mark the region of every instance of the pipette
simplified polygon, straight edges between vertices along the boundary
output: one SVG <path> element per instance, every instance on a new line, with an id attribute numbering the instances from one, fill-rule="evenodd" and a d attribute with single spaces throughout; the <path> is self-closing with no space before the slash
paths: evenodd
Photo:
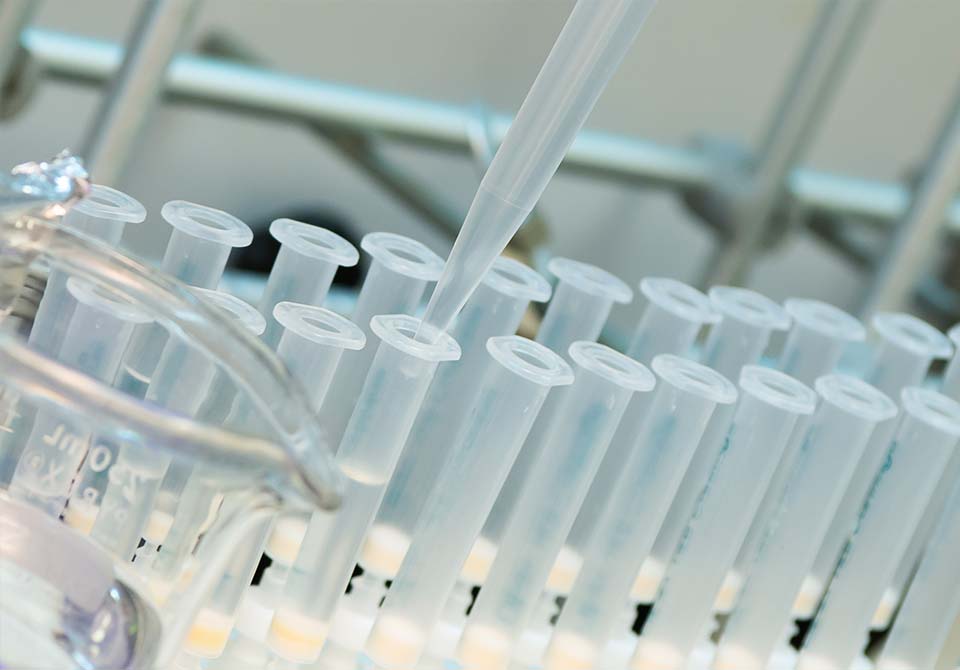
<path id="1" fill-rule="evenodd" d="M 786 329 L 790 324 L 790 317 L 783 308 L 759 293 L 735 287 L 714 287 L 708 292 L 712 303 L 721 315 L 721 321 L 712 327 L 705 349 L 703 362 L 730 379 L 739 379 L 742 366 L 758 363 L 773 331 Z M 635 584 L 633 595 L 640 602 L 653 602 L 667 563 L 672 555 L 694 509 L 698 498 L 725 443 L 734 413 L 732 405 L 719 406 L 712 419 L 683 479 L 662 526 L 650 555 L 642 567 Z"/>
<path id="2" fill-rule="evenodd" d="M 905 548 L 943 469 L 960 439 L 960 405 L 943 395 L 916 387 L 903 390 L 901 420 L 884 464 L 872 485 L 853 532 L 799 658 L 797 670 L 817 670 L 849 667 L 866 645 L 866 634 L 875 609 L 891 579 Z"/>
<path id="3" fill-rule="evenodd" d="M 369 343 L 374 341 L 370 323 L 372 316 L 384 314 L 412 314 L 419 306 L 427 283 L 436 281 L 443 269 L 442 259 L 416 240 L 390 233 L 377 232 L 366 235 L 361 241 L 361 247 L 372 259 L 350 319 L 363 329 Z M 319 412 L 330 445 L 339 446 L 377 349 L 371 345 L 344 357 L 332 382 L 338 393 L 329 396 Z"/>
<path id="4" fill-rule="evenodd" d="M 726 442 L 711 471 L 668 567 L 650 618 L 646 623 L 631 663 L 633 670 L 679 670 L 684 667 L 695 648 L 705 640 L 715 598 L 732 563 L 798 418 L 813 412 L 816 402 L 814 391 L 783 373 L 757 366 L 745 366 L 740 376 L 740 396 Z"/>
<path id="5" fill-rule="evenodd" d="M 92 185 L 89 194 L 68 211 L 63 220 L 64 227 L 99 239 L 111 246 L 118 246 L 127 223 L 140 223 L 146 218 L 146 211 L 142 204 L 126 194 L 106 186 Z M 28 341 L 30 348 L 52 356 L 58 353 L 75 304 L 66 288 L 67 274 L 52 266 L 34 321 Z"/>
<path id="6" fill-rule="evenodd" d="M 688 354 L 699 332 L 705 324 L 715 323 L 720 317 L 706 296 L 694 288 L 676 280 L 664 278 L 645 278 L 639 285 L 648 302 L 626 354 L 647 365 L 658 354 L 673 354 L 682 356 Z M 636 437 L 646 417 L 651 397 L 645 393 L 632 398 L 590 488 L 548 583 L 548 588 L 560 593 L 567 593 L 576 575 L 581 556 L 624 466 L 636 442 Z"/>
<path id="7" fill-rule="evenodd" d="M 812 384 L 821 376 L 833 372 L 846 346 L 865 339 L 866 330 L 859 320 L 834 306 L 822 301 L 792 298 L 785 301 L 784 307 L 794 321 L 778 362 L 778 369 L 807 384 Z"/>
<path id="8" fill-rule="evenodd" d="M 650 548 L 676 489 L 717 404 L 733 403 L 737 394 L 734 385 L 712 369 L 670 354 L 654 357 L 652 365 L 658 379 L 647 420 L 639 427 L 621 465 L 622 476 L 617 479 L 601 514 L 592 521 L 595 529 L 582 551 L 583 563 L 571 592 L 564 605 L 544 661 L 546 670 L 588 670 L 595 668 L 628 600 L 628 594 L 643 560 Z"/>
<path id="9" fill-rule="evenodd" d="M 955 400 L 960 399 L 960 324 L 957 324 L 948 331 L 948 335 L 954 346 L 954 355 L 949 364 L 943 378 L 941 392 Z"/>
<path id="10" fill-rule="evenodd" d="M 791 620 L 793 602 L 813 562 L 817 550 L 871 434 L 879 422 L 893 418 L 898 410 L 892 400 L 871 386 L 855 378 L 841 375 L 828 375 L 818 379 L 815 386 L 822 400 L 803 441 L 782 491 L 758 539 L 752 546 L 748 542 L 740 552 L 748 551 L 743 570 L 746 579 L 737 605 L 723 633 L 714 663 L 714 670 L 766 670 L 776 647 L 783 639 Z"/>
<path id="11" fill-rule="evenodd" d="M 216 289 L 232 248 L 248 246 L 252 242 L 253 234 L 249 227 L 234 216 L 216 209 L 184 201 L 175 200 L 166 203 L 161 210 L 161 215 L 173 229 L 160 265 L 160 270 L 189 285 L 205 289 Z M 123 375 L 116 384 L 128 393 L 139 395 L 144 394 L 159 360 L 167 338 L 167 332 L 158 323 L 137 328 L 124 361 Z"/>
<path id="12" fill-rule="evenodd" d="M 515 334 L 530 301 L 543 302 L 550 297 L 550 286 L 543 277 L 525 265 L 499 256 L 454 323 L 451 334 L 462 347 L 461 360 L 441 367 L 438 371 L 411 432 L 364 548 L 360 563 L 364 568 L 386 579 L 392 579 L 402 560 L 411 534 L 425 502 L 461 427 L 475 406 L 480 390 L 477 382 L 491 361 L 486 348 L 489 337 Z"/>
<path id="13" fill-rule="evenodd" d="M 872 326 L 879 342 L 873 360 L 865 378 L 891 398 L 899 398 L 903 388 L 921 383 L 933 358 L 950 356 L 950 341 L 933 327 L 911 315 L 882 313 L 873 317 Z M 855 525 L 866 495 L 884 460 L 896 429 L 896 422 L 891 420 L 880 424 L 874 432 L 828 530 L 813 566 L 796 602 L 795 614 L 804 619 L 812 615 L 833 573 L 841 552 Z M 889 600 L 881 603 L 888 611 L 897 604 Z M 886 618 L 883 612 L 879 612 L 879 620 Z"/>
<path id="14" fill-rule="evenodd" d="M 110 382 L 116 373 L 122 356 L 136 325 L 149 322 L 150 318 L 126 297 L 106 287 L 76 278 L 66 280 L 66 287 L 76 304 L 58 356 L 59 360 L 102 382 Z M 90 442 L 90 428 L 55 412 L 43 411 L 37 413 L 10 484 L 10 494 L 29 502 L 57 517 L 65 505 L 72 481 L 87 453 Z"/>
<path id="15" fill-rule="evenodd" d="M 551 387 L 572 383 L 574 374 L 564 360 L 549 349 L 518 336 L 491 337 L 487 345 L 489 355 L 474 407 L 450 449 L 450 454 L 415 526 L 409 550 L 383 604 L 366 647 L 367 654 L 381 667 L 415 667 L 456 583 L 462 567 L 516 455 Z"/>
<path id="16" fill-rule="evenodd" d="M 696 289 L 682 282 L 670 278 L 646 277 L 640 283 L 640 289 L 647 303 L 627 351 L 628 356 L 648 365 L 656 355 L 665 354 L 688 355 L 703 325 L 715 324 L 721 316 L 714 308 L 708 297 Z"/>
<path id="17" fill-rule="evenodd" d="M 356 248 L 345 239 L 329 230 L 290 219 L 282 218 L 271 222 L 270 233 L 281 245 L 259 302 L 259 309 L 268 323 L 262 339 L 271 348 L 276 348 L 282 333 L 281 325 L 273 318 L 275 306 L 282 301 L 319 306 L 323 304 L 338 268 L 355 266 L 360 258 Z"/>
<path id="18" fill-rule="evenodd" d="M 931 536 L 929 545 L 924 555 L 876 666 L 878 670 L 908 670 L 937 667 L 937 657 L 947 639 L 951 625 L 960 614 L 960 590 L 957 586 L 960 563 L 960 482 L 955 481 L 955 485 Z"/>
<path id="19" fill-rule="evenodd" d="M 289 574 L 282 603 L 274 615 L 269 634 L 269 644 L 276 653 L 291 661 L 302 663 L 316 661 L 325 642 L 331 617 L 350 580 L 363 540 L 380 504 L 381 499 L 438 363 L 459 359 L 459 346 L 450 336 L 432 332 L 429 343 L 416 339 L 420 320 L 404 315 L 374 316 L 370 326 L 380 343 L 337 453 L 337 462 L 348 481 L 343 504 L 333 517 L 319 512 L 314 514 L 297 559 Z"/>
<path id="20" fill-rule="evenodd" d="M 655 0 L 584 0 L 575 6 L 481 182 L 449 257 L 447 265 L 427 308 L 423 322 L 445 331 L 489 268 L 527 217 L 559 165 L 564 155 L 655 4 Z"/>
<path id="21" fill-rule="evenodd" d="M 458 659 L 469 668 L 505 668 L 509 664 L 513 648 L 530 620 L 554 562 L 631 396 L 635 393 L 650 392 L 656 379 L 645 366 L 603 345 L 591 342 L 575 342 L 567 353 L 573 361 L 576 379 L 563 395 L 551 429 L 542 434 L 543 447 L 503 532 L 493 564 L 470 615 L 457 649 Z"/>

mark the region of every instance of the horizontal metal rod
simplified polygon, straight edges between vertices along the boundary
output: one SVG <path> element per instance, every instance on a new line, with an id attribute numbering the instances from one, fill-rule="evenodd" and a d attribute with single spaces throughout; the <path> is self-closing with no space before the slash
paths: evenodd
<path id="1" fill-rule="evenodd" d="M 260 67 L 226 62 L 182 53 L 173 59 L 167 75 L 167 93 L 178 99 L 226 106 L 235 109 L 377 132 L 407 141 L 446 145 L 469 150 L 469 124 L 476 112 L 470 107 L 366 90 L 283 73 Z M 707 187 L 714 174 L 710 157 L 693 148 L 675 147 L 641 139 L 584 129 L 569 150 L 562 167 L 607 176 L 686 189 Z M 814 210 L 867 217 L 889 223 L 903 216 L 910 200 L 910 190 L 903 184 L 872 181 L 798 168 L 791 172 L 787 190 L 801 206 Z M 104 84 L 114 74 L 122 59 L 122 45 L 40 29 L 27 29 L 22 41 L 47 75 Z M 512 117 L 498 114 L 491 119 L 491 134 L 501 142 Z M 960 232 L 960 199 L 955 200 L 948 211 L 950 229 Z"/>

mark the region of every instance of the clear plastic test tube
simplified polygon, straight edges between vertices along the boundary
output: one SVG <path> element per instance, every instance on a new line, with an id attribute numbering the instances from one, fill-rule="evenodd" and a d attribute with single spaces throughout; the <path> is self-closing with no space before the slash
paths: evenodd
<path id="1" fill-rule="evenodd" d="M 871 487 L 854 530 L 799 657 L 797 670 L 844 669 L 850 667 L 866 645 L 866 635 L 876 608 L 933 490 L 960 437 L 960 405 L 943 395 L 916 387 L 903 389 L 901 419 L 884 464 Z"/>
<path id="2" fill-rule="evenodd" d="M 457 648 L 458 659 L 468 668 L 507 668 L 516 642 L 529 622 L 550 572 L 596 471 L 632 395 L 651 391 L 656 379 L 645 366 L 603 345 L 592 342 L 574 342 L 567 353 L 574 364 L 575 381 L 564 393 L 551 429 L 543 434 L 544 443 L 501 537 L 496 557 L 467 622 Z"/>
<path id="3" fill-rule="evenodd" d="M 363 329 L 368 341 L 372 341 L 371 318 L 376 315 L 389 314 L 411 314 L 419 307 L 426 285 L 438 279 L 443 269 L 443 260 L 418 241 L 392 233 L 379 232 L 366 235 L 361 241 L 361 247 L 372 259 L 350 319 Z M 329 395 L 319 413 L 331 446 L 339 445 L 356 404 L 377 348 L 369 346 L 344 356 L 332 382 L 338 393 Z"/>
<path id="4" fill-rule="evenodd" d="M 953 346 L 947 337 L 931 325 L 911 315 L 903 313 L 877 313 L 872 320 L 872 326 L 878 337 L 872 368 L 866 380 L 892 397 L 897 397 L 904 387 L 922 385 L 933 360 L 949 358 L 953 352 Z"/>
<path id="5" fill-rule="evenodd" d="M 708 291 L 711 301 L 721 316 L 720 321 L 712 327 L 705 346 L 703 358 L 704 363 L 730 379 L 737 379 L 743 366 L 759 362 L 768 345 L 771 334 L 776 331 L 786 330 L 791 322 L 788 312 L 782 307 L 759 293 L 747 289 L 727 286 L 715 286 Z"/>
<path id="6" fill-rule="evenodd" d="M 550 297 L 550 285 L 540 274 L 514 260 L 499 256 L 457 318 L 450 332 L 461 347 L 462 355 L 459 361 L 442 366 L 437 372 L 415 422 L 364 548 L 360 563 L 365 569 L 385 579 L 393 578 L 403 559 L 413 529 L 462 425 L 475 405 L 481 389 L 476 382 L 490 362 L 486 341 L 491 337 L 515 334 L 530 301 L 543 302 Z"/>
<path id="7" fill-rule="evenodd" d="M 490 337 L 487 344 L 488 359 L 475 403 L 476 408 L 463 425 L 412 534 L 410 548 L 388 592 L 366 646 L 366 652 L 381 668 L 413 668 L 418 663 L 433 630 L 456 583 L 463 564 L 503 481 L 539 410 L 552 387 L 569 384 L 573 381 L 573 371 L 559 355 L 544 347 L 519 336 Z"/>
<path id="8" fill-rule="evenodd" d="M 594 341 L 598 338 L 614 304 L 624 304 L 632 301 L 633 293 L 626 283 L 599 267 L 571 259 L 556 257 L 548 262 L 548 271 L 559 279 L 537 334 L 536 341 L 564 356 L 575 341 Z"/>
<path id="9" fill-rule="evenodd" d="M 766 670 L 775 649 L 784 639 L 792 618 L 793 602 L 815 557 L 817 549 L 873 430 L 879 422 L 893 418 L 898 410 L 893 400 L 859 379 L 842 375 L 827 375 L 816 380 L 815 386 L 822 400 L 805 435 L 788 476 L 759 539 L 745 559 L 744 572 L 747 576 L 737 605 L 723 632 L 714 663 L 714 670 Z"/>
<path id="10" fill-rule="evenodd" d="M 960 482 L 955 481 L 955 485 L 932 532 L 929 545 L 924 555 L 879 659 L 876 664 L 877 670 L 912 670 L 937 667 L 937 659 L 948 637 L 952 623 L 960 613 L 960 590 L 957 585 L 960 568 Z"/>
<path id="11" fill-rule="evenodd" d="M 652 544 L 675 491 L 717 404 L 732 404 L 738 395 L 735 386 L 715 370 L 668 353 L 653 358 L 652 367 L 657 376 L 657 385 L 647 419 L 634 435 L 634 443 L 621 467 L 622 475 L 614 484 L 606 506 L 599 517 L 593 520 L 595 529 L 583 551 L 583 563 L 570 594 L 563 607 L 544 660 L 546 670 L 591 670 L 596 667 L 628 601 L 628 594 L 641 564 Z"/>
<path id="12" fill-rule="evenodd" d="M 68 211 L 63 220 L 64 227 L 99 239 L 111 246 L 118 246 L 127 223 L 142 223 L 146 217 L 146 211 L 142 204 L 133 198 L 117 190 L 101 185 L 92 185 L 89 194 Z M 43 296 L 38 306 L 28 341 L 30 347 L 48 355 L 55 355 L 59 350 L 75 304 L 66 288 L 67 274 L 54 267 L 49 274 Z"/>
<path id="13" fill-rule="evenodd" d="M 854 342 L 863 341 L 867 332 L 859 320 L 833 305 L 817 300 L 792 298 L 785 301 L 784 308 L 792 319 L 792 325 L 778 362 L 778 369 L 811 386 L 819 377 L 833 372 L 846 346 Z"/>
<path id="14" fill-rule="evenodd" d="M 318 409 L 331 386 L 331 381 L 344 351 L 358 351 L 366 345 L 366 337 L 362 329 L 351 321 L 325 308 L 282 301 L 274 309 L 274 316 L 284 329 L 277 349 L 278 355 L 306 391 L 313 407 Z M 301 517 L 289 516 L 278 521 L 273 527 L 267 546 L 267 554 L 280 565 L 289 566 L 295 560 L 306 529 L 307 520 Z M 234 414 L 249 415 L 251 409 L 243 403 L 236 403 Z"/>
<path id="15" fill-rule="evenodd" d="M 654 357 L 661 354 L 688 355 L 703 326 L 716 323 L 721 317 L 707 296 L 691 286 L 671 278 L 647 277 L 640 281 L 640 290 L 648 301 L 627 351 L 628 356 L 645 364 L 650 364 Z"/>
<path id="16" fill-rule="evenodd" d="M 715 598 L 732 563 L 798 418 L 812 413 L 817 402 L 814 392 L 798 381 L 777 371 L 752 365 L 744 367 L 740 375 L 740 396 L 726 442 L 710 474 L 668 567 L 651 615 L 646 624 L 631 662 L 633 670 L 682 670 L 696 647 L 705 640 Z"/>
<path id="17" fill-rule="evenodd" d="M 944 374 L 941 390 L 944 394 L 956 400 L 960 400 L 960 324 L 956 324 L 948 331 L 948 335 L 954 346 L 954 354 Z"/>
<path id="18" fill-rule="evenodd" d="M 460 358 L 459 346 L 448 334 L 434 332 L 415 318 L 404 315 L 375 316 L 370 324 L 380 343 L 337 454 L 337 462 L 347 481 L 342 507 L 332 516 L 318 512 L 314 514 L 297 558 L 289 574 L 281 603 L 272 620 L 268 641 L 274 651 L 287 660 L 302 663 L 316 661 L 325 642 L 332 615 L 348 584 L 364 539 L 379 506 L 385 489 L 438 364 Z M 426 328 L 429 342 L 416 338 L 419 328 Z"/>
<path id="19" fill-rule="evenodd" d="M 76 304 L 57 359 L 102 382 L 111 382 L 120 364 L 121 358 L 136 325 L 147 323 L 151 320 L 147 314 L 122 295 L 106 288 L 78 278 L 71 278 L 66 280 L 66 287 Z M 46 411 L 38 411 L 10 484 L 10 494 L 28 501 L 52 515 L 59 515 L 67 500 L 71 484 L 87 453 L 90 442 L 92 425 Z"/>
<path id="20" fill-rule="evenodd" d="M 287 302 L 321 306 L 328 292 L 338 268 L 355 266 L 360 258 L 356 248 L 345 239 L 329 230 L 287 218 L 280 218 L 270 224 L 270 233 L 281 245 L 259 303 L 259 309 L 268 324 L 262 338 L 268 346 L 275 349 L 284 330 L 274 318 L 274 307 L 281 302 Z"/>
<path id="21" fill-rule="evenodd" d="M 715 323 L 720 317 L 707 297 L 694 288 L 676 280 L 664 278 L 645 278 L 639 285 L 648 302 L 626 354 L 647 365 L 659 354 L 685 355 L 689 353 L 698 334 L 705 324 Z M 636 435 L 646 417 L 651 398 L 646 393 L 632 398 L 589 490 L 565 545 L 561 551 L 547 588 L 560 593 L 567 593 L 579 568 L 581 556 L 622 470 L 636 442 Z"/>

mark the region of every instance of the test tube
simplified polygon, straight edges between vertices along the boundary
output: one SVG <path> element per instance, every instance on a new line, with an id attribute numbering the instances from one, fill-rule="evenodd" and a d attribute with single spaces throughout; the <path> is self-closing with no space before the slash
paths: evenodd
<path id="1" fill-rule="evenodd" d="M 669 565 L 650 617 L 647 621 L 631 662 L 633 670 L 679 670 L 685 667 L 694 649 L 705 640 L 715 598 L 732 563 L 798 418 L 813 412 L 816 402 L 815 393 L 800 382 L 778 371 L 751 365 L 743 368 L 740 377 L 740 395 L 726 443 L 714 465 Z"/>
<path id="2" fill-rule="evenodd" d="M 954 346 L 954 355 L 949 364 L 944 374 L 941 391 L 946 395 L 956 400 L 960 398 L 960 324 L 956 324 L 948 331 L 948 335 Z"/>
<path id="3" fill-rule="evenodd" d="M 648 365 L 656 355 L 668 353 L 683 356 L 689 353 L 703 325 L 716 323 L 720 317 L 707 296 L 687 284 L 670 278 L 648 277 L 640 281 L 640 290 L 648 301 L 627 351 L 628 356 Z"/>
<path id="4" fill-rule="evenodd" d="M 491 337 L 487 344 L 489 355 L 473 411 L 463 425 L 412 534 L 410 548 L 380 610 L 366 646 L 366 653 L 381 667 L 416 667 L 457 580 L 463 564 L 503 481 L 539 410 L 552 387 L 573 382 L 573 372 L 564 360 L 549 349 L 518 336 Z"/>
<path id="5" fill-rule="evenodd" d="M 254 236 L 248 226 L 228 213 L 209 207 L 178 200 L 168 202 L 161 208 L 161 215 L 173 229 L 160 265 L 160 270 L 189 285 L 204 289 L 216 289 L 232 248 L 248 246 Z M 136 330 L 125 358 L 121 376 L 116 384 L 133 395 L 144 394 L 158 363 L 168 337 L 166 330 L 158 324 L 150 324 Z"/>
<path id="6" fill-rule="evenodd" d="M 288 577 L 283 598 L 272 620 L 268 641 L 274 652 L 290 661 L 303 663 L 316 661 L 325 642 L 331 618 L 353 572 L 364 538 L 380 504 L 381 499 L 424 396 L 439 363 L 459 359 L 459 346 L 448 334 L 436 332 L 417 319 L 404 315 L 374 316 L 370 328 L 381 341 L 337 454 L 337 462 L 347 481 L 342 507 L 332 516 L 319 512 L 314 514 L 297 558 Z M 428 341 L 416 338 L 419 327 L 427 329 Z"/>
<path id="7" fill-rule="evenodd" d="M 58 356 L 59 360 L 101 382 L 110 382 L 116 373 L 122 356 L 136 325 L 149 322 L 150 318 L 126 297 L 106 287 L 76 278 L 66 279 L 66 287 L 76 304 Z M 10 484 L 10 493 L 56 516 L 63 510 L 72 482 L 88 451 L 93 426 L 74 417 L 65 417 L 55 412 L 38 411 Z"/>
<path id="8" fill-rule="evenodd" d="M 737 391 L 731 382 L 709 367 L 669 354 L 663 354 L 653 358 L 652 367 L 657 376 L 657 385 L 648 418 L 633 436 L 634 443 L 621 467 L 622 475 L 615 483 L 601 515 L 593 521 L 595 529 L 583 551 L 583 563 L 570 594 L 563 607 L 544 659 L 546 670 L 590 670 L 596 667 L 628 601 L 628 594 L 641 564 L 651 546 L 674 493 L 716 406 L 735 402 Z"/>
<path id="9" fill-rule="evenodd" d="M 946 337 L 930 325 L 910 315 L 882 313 L 873 317 L 872 326 L 879 342 L 870 368 L 864 378 L 892 398 L 898 398 L 905 387 L 922 383 L 932 359 L 950 356 L 951 344 Z M 795 615 L 805 619 L 812 615 L 829 582 L 844 546 L 854 528 L 865 497 L 885 458 L 896 429 L 896 422 L 891 420 L 879 425 L 866 449 L 822 543 L 810 574 L 799 594 L 795 607 Z M 880 605 L 889 613 L 895 608 L 897 598 L 891 593 Z M 880 611 L 878 619 L 883 621 L 887 617 Z"/>
<path id="10" fill-rule="evenodd" d="M 904 387 L 922 385 L 932 360 L 948 358 L 953 354 L 953 347 L 949 339 L 937 329 L 912 315 L 901 313 L 879 313 L 872 318 L 873 329 L 879 337 L 871 370 L 865 379 L 891 397 L 897 397 Z"/>
<path id="11" fill-rule="evenodd" d="M 575 341 L 596 341 L 615 303 L 625 304 L 632 300 L 633 292 L 623 281 L 597 266 L 557 256 L 548 262 L 548 271 L 559 279 L 537 334 L 536 341 L 564 356 Z"/>
<path id="12" fill-rule="evenodd" d="M 717 286 L 710 289 L 709 294 L 712 303 L 721 315 L 720 322 L 713 326 L 705 346 L 703 359 L 706 364 L 730 379 L 738 379 L 742 366 L 757 363 L 767 348 L 771 334 L 776 331 L 785 330 L 790 326 L 790 316 L 786 310 L 761 294 L 742 288 L 726 286 Z"/>
<path id="13" fill-rule="evenodd" d="M 454 439 L 476 403 L 480 389 L 476 381 L 489 364 L 486 341 L 491 337 L 515 334 L 530 301 L 543 302 L 550 297 L 550 285 L 540 274 L 514 260 L 499 256 L 466 304 L 451 329 L 451 334 L 461 347 L 461 360 L 441 367 L 437 372 L 412 429 L 362 553 L 360 563 L 364 568 L 385 579 L 393 579 L 403 559 L 413 529 L 434 483 L 454 443 Z"/>
<path id="14" fill-rule="evenodd" d="M 720 317 L 706 296 L 694 288 L 673 279 L 659 278 L 644 278 L 639 286 L 648 301 L 627 354 L 646 365 L 658 354 L 674 354 L 682 356 L 689 353 L 697 335 L 704 325 L 715 323 Z M 651 399 L 647 393 L 633 396 L 606 453 L 563 549 L 559 554 L 547 588 L 558 593 L 568 592 L 577 573 L 583 552 L 636 441 L 636 436 L 646 418 Z"/>
<path id="15" fill-rule="evenodd" d="M 576 379 L 564 394 L 551 430 L 543 434 L 544 445 L 505 528 L 492 566 L 467 622 L 457 648 L 458 659 L 468 668 L 505 668 L 509 663 L 516 642 L 529 622 L 558 553 L 564 542 L 597 468 L 632 395 L 650 391 L 655 384 L 655 377 L 645 366 L 603 345 L 591 342 L 576 342 L 570 346 L 568 357 L 573 360 Z"/>
<path id="16" fill-rule="evenodd" d="M 912 670 L 937 667 L 938 656 L 948 637 L 952 624 L 960 614 L 960 590 L 957 585 L 960 574 L 960 482 L 956 481 L 954 487 L 930 538 L 930 543 L 923 557 L 876 666 L 878 670 Z"/>
<path id="17" fill-rule="evenodd" d="M 329 230 L 287 218 L 282 218 L 271 222 L 270 233 L 281 245 L 259 303 L 259 309 L 268 324 L 262 338 L 270 348 L 276 348 L 284 329 L 274 318 L 274 307 L 281 302 L 287 302 L 321 306 L 328 292 L 338 268 L 355 266 L 360 258 L 356 248 L 345 239 Z"/>
<path id="18" fill-rule="evenodd" d="M 758 363 L 773 331 L 786 329 L 790 324 L 789 314 L 783 308 L 762 295 L 746 289 L 722 286 L 712 288 L 709 293 L 711 301 L 721 315 L 721 321 L 712 327 L 704 352 L 704 363 L 730 379 L 739 379 L 740 371 L 745 365 Z M 678 489 L 648 558 L 644 561 L 634 586 L 633 597 L 640 602 L 653 602 L 668 563 L 693 512 L 699 496 L 726 441 L 735 410 L 732 405 L 724 405 L 717 408 Z"/>
<path id="19" fill-rule="evenodd" d="M 820 376 L 833 372 L 846 346 L 865 339 L 866 330 L 859 320 L 836 307 L 822 301 L 792 298 L 785 301 L 784 307 L 793 322 L 778 363 L 779 369 L 806 384 L 813 384 Z"/>
<path id="20" fill-rule="evenodd" d="M 81 488 L 77 489 L 84 502 L 99 501 L 99 511 L 86 512 L 87 517 L 97 516 L 90 531 L 91 537 L 114 555 L 128 560 L 143 536 L 156 545 L 164 544 L 168 555 L 174 554 L 174 544 L 165 540 L 175 519 L 178 491 L 169 491 L 166 502 L 158 495 L 172 461 L 167 453 L 138 444 L 114 445 L 113 465 L 107 478 L 98 477 L 92 465 L 81 477 Z M 205 354 L 177 336 L 167 342 L 145 395 L 146 400 L 184 416 L 194 416 L 207 394 L 217 369 L 216 364 Z M 205 302 L 228 315 L 253 334 L 259 335 L 264 327 L 264 320 L 258 312 L 243 301 L 221 292 L 197 288 L 193 291 Z M 189 465 L 175 460 L 172 466 L 178 470 L 186 469 L 178 479 L 185 482 L 189 474 Z M 204 503 L 197 503 L 196 515 L 205 514 L 210 498 Z M 71 500 L 71 507 L 80 501 L 76 494 Z"/>
<path id="21" fill-rule="evenodd" d="M 361 247 L 371 258 L 371 263 L 350 319 L 363 329 L 368 341 L 372 341 L 371 318 L 376 315 L 389 314 L 412 314 L 419 305 L 427 283 L 437 281 L 443 269 L 443 260 L 422 244 L 410 238 L 390 233 L 379 232 L 366 235 L 361 241 Z M 376 347 L 366 347 L 343 358 L 332 383 L 338 393 L 329 395 L 319 414 L 330 444 L 339 446 L 376 352 Z"/>
<path id="22" fill-rule="evenodd" d="M 283 329 L 277 350 L 279 357 L 306 391 L 312 408 L 319 408 L 330 388 L 331 381 L 344 351 L 356 351 L 365 347 L 366 337 L 362 329 L 351 321 L 324 308 L 282 301 L 274 309 L 274 317 Z M 267 545 L 267 553 L 272 559 L 285 566 L 291 565 L 295 559 L 306 530 L 307 518 L 288 516 L 279 520 L 273 527 Z M 237 403 L 233 413 L 249 414 L 251 408 L 244 403 Z"/>
<path id="23" fill-rule="evenodd" d="M 960 405 L 942 394 L 910 386 L 902 392 L 900 423 L 884 464 L 872 485 L 857 523 L 798 659 L 797 670 L 817 670 L 849 667 L 866 645 L 866 634 L 878 603 L 893 574 L 941 474 L 960 438 Z"/>
<path id="24" fill-rule="evenodd" d="M 714 670 L 766 670 L 777 645 L 782 642 L 791 623 L 793 602 L 814 559 L 818 548 L 870 436 L 878 423 L 893 418 L 898 410 L 891 399 L 859 379 L 842 375 L 827 375 L 817 379 L 815 385 L 821 401 L 804 438 L 787 479 L 759 539 L 746 559 L 743 573 L 746 578 L 738 603 L 723 632 L 713 666 Z"/>
<path id="25" fill-rule="evenodd" d="M 101 185 L 92 185 L 89 194 L 68 211 L 63 220 L 64 227 L 96 238 L 111 246 L 118 246 L 127 223 L 140 223 L 146 218 L 146 211 L 141 203 L 120 191 Z M 58 352 L 75 306 L 74 302 L 66 288 L 67 274 L 53 266 L 50 271 L 28 340 L 29 347 L 37 351 L 52 356 Z"/>

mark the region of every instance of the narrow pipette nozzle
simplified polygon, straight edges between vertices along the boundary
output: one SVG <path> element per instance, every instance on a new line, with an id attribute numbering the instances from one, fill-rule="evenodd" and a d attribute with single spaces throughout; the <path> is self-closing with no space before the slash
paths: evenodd
<path id="1" fill-rule="evenodd" d="M 503 250 L 530 212 L 558 167 L 564 155 L 655 4 L 655 0 L 604 0 L 600 2 L 581 1 L 576 5 L 538 75 L 482 181 L 448 259 L 448 263 L 426 310 L 424 321 L 440 331 L 447 329 L 494 260 Z"/>

